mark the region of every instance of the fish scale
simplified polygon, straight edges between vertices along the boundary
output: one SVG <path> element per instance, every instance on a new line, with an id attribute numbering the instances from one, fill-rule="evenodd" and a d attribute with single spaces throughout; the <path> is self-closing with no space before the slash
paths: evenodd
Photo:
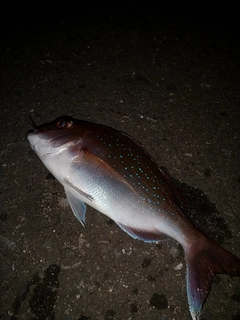
<path id="1" fill-rule="evenodd" d="M 119 172 L 122 174 L 123 178 L 128 180 L 132 185 L 142 191 L 142 199 L 158 206 L 157 210 L 160 210 L 159 205 L 164 206 L 164 202 L 167 201 L 169 207 L 175 207 L 174 202 L 176 202 L 175 197 L 173 200 L 173 195 L 167 183 L 162 175 L 162 171 L 158 166 L 146 152 L 131 138 L 128 140 L 128 144 L 124 143 L 123 139 L 129 136 L 120 132 L 121 136 L 117 139 L 113 135 L 101 132 L 96 134 L 96 146 L 99 140 L 104 146 L 104 153 L 94 148 L 88 148 L 88 150 L 109 164 Z M 95 133 L 89 132 L 84 139 L 88 145 L 88 135 L 94 140 L 93 134 Z M 174 212 L 170 213 L 174 216 Z"/>
<path id="2" fill-rule="evenodd" d="M 214 276 L 218 273 L 224 273 L 234 276 L 240 276 L 240 260 L 235 256 L 197 229 L 184 214 L 184 202 L 178 190 L 169 176 L 161 169 L 157 163 L 143 148 L 140 144 L 126 134 L 112 128 L 75 119 L 69 116 L 62 116 L 51 122 L 38 126 L 33 122 L 33 129 L 28 132 L 27 138 L 31 146 L 43 163 L 48 169 L 64 187 L 69 203 L 74 214 L 83 225 L 85 224 L 86 204 L 94 208 L 114 220 L 119 227 L 133 238 L 148 242 L 157 241 L 170 237 L 179 242 L 184 249 L 186 262 L 186 283 L 189 309 L 193 320 L 199 320 L 202 307 L 210 291 Z"/>

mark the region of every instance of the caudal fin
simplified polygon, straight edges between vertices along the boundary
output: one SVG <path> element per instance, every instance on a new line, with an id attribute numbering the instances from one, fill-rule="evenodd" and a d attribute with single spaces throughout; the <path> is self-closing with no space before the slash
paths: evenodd
<path id="1" fill-rule="evenodd" d="M 193 319 L 196 320 L 200 319 L 200 315 L 202 307 L 210 291 L 213 280 L 215 274 L 219 273 L 224 274 L 228 274 L 232 276 L 240 276 L 240 260 L 235 256 L 212 240 L 207 237 L 202 237 L 197 243 L 185 250 L 187 267 L 187 284 L 188 300 L 190 312 Z"/>

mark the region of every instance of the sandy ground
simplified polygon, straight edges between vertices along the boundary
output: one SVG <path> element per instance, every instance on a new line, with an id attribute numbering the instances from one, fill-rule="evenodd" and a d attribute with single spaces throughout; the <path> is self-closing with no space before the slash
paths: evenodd
<path id="1" fill-rule="evenodd" d="M 235 25 L 229 15 L 209 10 L 204 16 L 204 10 L 180 11 L 167 8 L 166 12 L 159 7 L 146 10 L 143 5 L 140 9 L 133 6 L 111 10 L 101 2 L 95 1 L 93 8 L 76 7 L 68 10 L 45 6 L 37 10 L 29 7 L 12 13 L 10 9 L 2 19 L 1 66 L 0 73 L 1 133 L 0 229 L 0 319 L 18 320 L 22 319 L 107 320 L 173 320 L 191 319 L 188 309 L 185 282 L 185 261 L 182 249 L 179 244 L 171 240 L 156 244 L 148 244 L 132 239 L 107 218 L 88 207 L 87 212 L 87 224 L 84 229 L 72 214 L 61 185 L 54 180 L 31 149 L 25 137 L 31 126 L 28 114 L 39 124 L 52 120 L 61 114 L 70 114 L 77 118 L 100 123 L 125 131 L 143 144 L 146 150 L 171 174 L 187 199 L 188 213 L 196 225 L 233 253 L 240 256 L 239 188 L 240 184 L 240 110 L 239 103 L 240 87 L 239 42 Z M 240 319 L 240 279 L 217 275 L 209 297 L 203 308 L 202 319 L 211 320 Z"/>

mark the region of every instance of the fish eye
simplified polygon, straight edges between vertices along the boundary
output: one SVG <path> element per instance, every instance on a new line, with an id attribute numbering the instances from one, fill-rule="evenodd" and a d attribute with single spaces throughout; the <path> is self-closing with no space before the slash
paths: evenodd
<path id="1" fill-rule="evenodd" d="M 61 129 L 68 128 L 69 128 L 73 125 L 73 121 L 71 120 L 68 121 L 63 119 L 60 119 L 57 123 L 57 127 Z"/>

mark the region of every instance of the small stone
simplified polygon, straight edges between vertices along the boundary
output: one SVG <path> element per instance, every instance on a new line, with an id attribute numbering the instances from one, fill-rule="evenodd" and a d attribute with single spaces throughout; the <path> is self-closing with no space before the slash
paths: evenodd
<path id="1" fill-rule="evenodd" d="M 174 267 L 174 270 L 181 270 L 183 267 L 183 263 L 179 263 L 178 265 Z"/>

